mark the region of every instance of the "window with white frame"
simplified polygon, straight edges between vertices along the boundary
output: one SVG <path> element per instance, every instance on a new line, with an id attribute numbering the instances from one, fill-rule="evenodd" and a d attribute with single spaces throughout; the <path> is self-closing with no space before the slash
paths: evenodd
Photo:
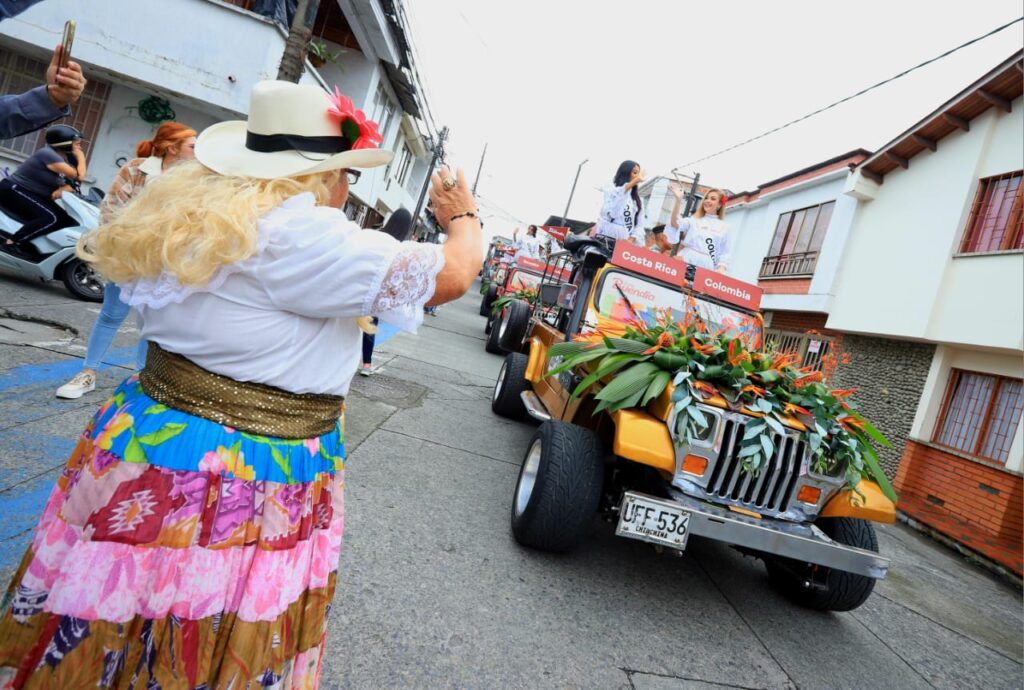
<path id="1" fill-rule="evenodd" d="M 759 278 L 813 276 L 817 260 L 832 214 L 835 202 L 830 201 L 819 205 L 783 213 L 779 216 L 770 249 L 762 263 Z"/>
<path id="2" fill-rule="evenodd" d="M 90 77 L 86 88 L 79 101 L 71 106 L 72 115 L 53 124 L 68 124 L 83 133 L 83 150 L 88 161 L 91 143 L 96 139 L 111 87 L 108 83 Z M 45 83 L 46 63 L 2 49 L 0 53 L 0 94 L 19 94 Z M 9 140 L 0 140 L 0 151 L 14 154 L 19 157 L 27 157 L 45 145 L 45 130 L 39 130 Z"/>
<path id="3" fill-rule="evenodd" d="M 399 146 L 399 150 L 397 158 L 397 164 L 395 177 L 399 185 L 404 186 L 408 178 L 409 173 L 412 166 L 413 154 L 404 140 Z"/>
<path id="4" fill-rule="evenodd" d="M 396 112 L 396 106 L 388 95 L 383 83 L 378 83 L 374 99 L 373 110 L 370 119 L 377 123 L 379 131 L 382 136 L 386 137 L 390 123 Z"/>

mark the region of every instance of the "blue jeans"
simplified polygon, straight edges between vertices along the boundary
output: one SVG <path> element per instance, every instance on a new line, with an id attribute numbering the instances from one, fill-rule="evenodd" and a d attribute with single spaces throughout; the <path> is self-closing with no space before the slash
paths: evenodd
<path id="1" fill-rule="evenodd" d="M 103 304 L 89 338 L 83 369 L 98 370 L 102 360 L 105 356 L 119 328 L 132 309 L 120 299 L 120 290 L 113 282 L 105 285 Z M 137 368 L 144 366 L 148 343 L 145 339 L 140 339 L 137 350 L 136 359 Z"/>

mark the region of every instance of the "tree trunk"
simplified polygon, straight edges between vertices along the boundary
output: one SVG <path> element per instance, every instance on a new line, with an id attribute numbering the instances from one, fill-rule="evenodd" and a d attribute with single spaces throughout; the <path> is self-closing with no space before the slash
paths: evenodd
<path id="1" fill-rule="evenodd" d="M 307 47 L 312 33 L 312 26 L 306 22 L 307 15 L 312 14 L 315 18 L 320 0 L 298 0 L 281 60 L 277 79 L 298 83 L 304 70 L 304 65 Z"/>

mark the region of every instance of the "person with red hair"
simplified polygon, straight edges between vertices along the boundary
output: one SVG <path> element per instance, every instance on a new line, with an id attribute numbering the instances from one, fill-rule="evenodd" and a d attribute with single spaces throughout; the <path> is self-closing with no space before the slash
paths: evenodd
<path id="1" fill-rule="evenodd" d="M 100 205 L 100 224 L 106 224 L 133 198 L 142 190 L 148 178 L 159 175 L 180 161 L 193 160 L 197 132 L 186 125 L 176 122 L 165 122 L 157 128 L 153 139 L 140 141 L 135 151 L 138 157 L 123 165 Z M 120 299 L 120 291 L 114 283 L 106 283 L 101 310 L 91 333 L 82 370 L 56 392 L 57 398 L 76 399 L 95 389 L 98 369 L 118 330 L 131 308 Z M 142 366 L 148 343 L 141 338 L 137 351 L 136 364 Z"/>

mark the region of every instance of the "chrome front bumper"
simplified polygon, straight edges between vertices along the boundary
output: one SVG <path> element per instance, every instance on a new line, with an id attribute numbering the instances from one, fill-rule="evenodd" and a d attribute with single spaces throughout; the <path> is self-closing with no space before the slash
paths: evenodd
<path id="1" fill-rule="evenodd" d="M 884 579 L 889 566 L 889 560 L 874 552 L 847 546 L 834 541 L 813 524 L 793 523 L 767 518 L 758 519 L 692 498 L 673 488 L 669 488 L 672 502 L 690 513 L 688 533 L 765 553 L 820 565 L 877 579 Z M 653 501 L 664 501 L 664 499 L 635 492 L 627 492 Z"/>

